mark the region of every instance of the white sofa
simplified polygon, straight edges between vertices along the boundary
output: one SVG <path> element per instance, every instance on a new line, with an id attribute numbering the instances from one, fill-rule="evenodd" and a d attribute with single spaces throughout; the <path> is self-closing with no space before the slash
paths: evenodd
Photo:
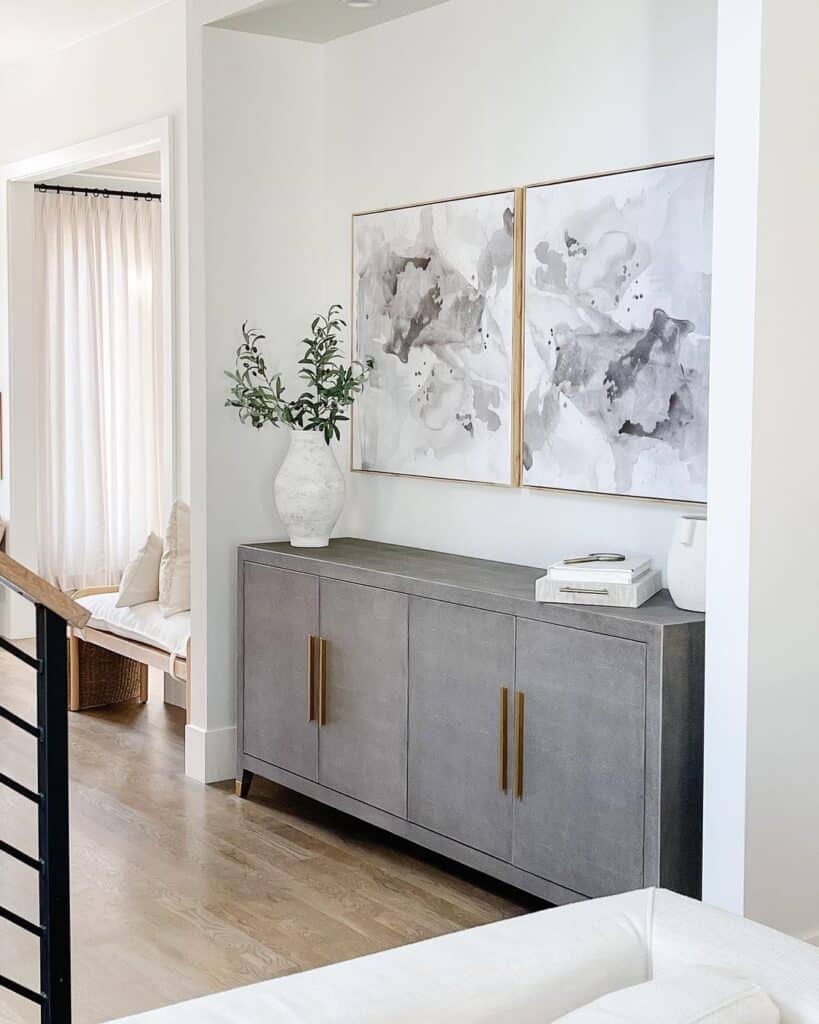
<path id="1" fill-rule="evenodd" d="M 819 948 L 664 890 L 649 889 L 548 910 L 315 970 L 199 999 L 126 1019 L 128 1024 L 378 1024 L 488 1024 L 546 1024 L 611 992 L 674 973 L 678 968 L 705 965 L 720 967 L 754 981 L 769 994 L 780 1011 L 782 1024 L 819 1024 Z M 662 1024 L 662 1015 L 649 1018 Z"/>

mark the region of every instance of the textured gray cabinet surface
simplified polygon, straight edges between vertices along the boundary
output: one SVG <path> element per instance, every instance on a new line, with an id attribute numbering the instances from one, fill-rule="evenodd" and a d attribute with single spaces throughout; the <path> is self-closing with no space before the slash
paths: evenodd
<path id="1" fill-rule="evenodd" d="M 406 815 L 407 767 L 407 596 L 366 586 L 324 579 L 320 581 L 320 635 L 326 640 L 326 720 L 319 730 L 319 783 L 397 815 Z"/>
<path id="2" fill-rule="evenodd" d="M 523 793 L 515 803 L 513 863 L 538 875 L 547 872 L 554 881 L 593 897 L 641 887 L 643 879 L 644 759 L 646 656 L 644 643 L 519 618 L 517 645 L 517 689 L 524 697 Z"/>
<path id="3" fill-rule="evenodd" d="M 514 618 L 510 615 L 479 610 L 422 598 L 412 598 L 410 606 L 409 654 L 410 672 L 409 707 L 409 820 L 505 860 L 511 860 L 512 828 L 512 802 L 508 781 L 505 792 L 501 787 L 500 745 L 501 687 L 508 688 L 507 707 L 511 707 L 515 671 Z M 508 779 L 508 745 L 506 765 Z"/>
<path id="4" fill-rule="evenodd" d="M 242 632 L 244 656 L 244 749 L 250 754 L 310 779 L 317 779 L 317 725 L 307 717 L 307 636 L 319 632 L 319 581 L 316 577 L 249 562 L 244 573 L 244 618 Z"/>
<path id="5" fill-rule="evenodd" d="M 323 549 L 295 549 L 286 543 L 250 544 L 239 549 L 239 684 L 237 778 L 259 774 L 558 904 L 657 883 L 697 897 L 701 874 L 703 669 L 704 616 L 676 609 L 665 591 L 637 610 L 536 603 L 533 584 L 543 570 L 353 539 L 338 539 Z M 308 722 L 308 685 L 314 687 L 321 675 L 325 720 Z M 308 636 L 323 637 L 323 665 L 309 675 Z"/>

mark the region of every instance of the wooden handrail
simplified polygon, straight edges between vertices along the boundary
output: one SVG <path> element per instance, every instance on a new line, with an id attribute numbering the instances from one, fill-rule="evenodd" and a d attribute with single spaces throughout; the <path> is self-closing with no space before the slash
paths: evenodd
<path id="1" fill-rule="evenodd" d="M 33 603 L 44 606 L 71 625 L 78 627 L 84 626 L 90 618 L 90 612 L 44 579 L 5 553 L 0 551 L 0 580 L 16 592 Z"/>

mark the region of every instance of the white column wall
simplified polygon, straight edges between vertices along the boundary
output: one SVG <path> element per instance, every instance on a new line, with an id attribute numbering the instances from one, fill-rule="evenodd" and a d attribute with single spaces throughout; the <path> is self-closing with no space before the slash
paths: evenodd
<path id="1" fill-rule="evenodd" d="M 819 341 L 815 309 L 819 271 L 819 71 L 819 4 L 814 0 L 763 0 L 756 311 L 751 488 L 751 521 L 745 914 L 788 931 L 819 938 L 819 661 L 816 638 L 819 625 L 819 471 L 816 386 L 819 381 Z"/>
<path id="2" fill-rule="evenodd" d="M 239 422 L 235 410 L 224 408 L 229 386 L 225 371 L 233 368 L 244 319 L 269 337 L 269 366 L 292 368 L 309 323 L 323 302 L 321 217 L 323 177 L 323 48 L 316 45 L 206 27 L 202 31 L 202 118 L 191 109 L 192 141 L 200 133 L 205 166 L 202 182 L 191 182 L 191 196 L 201 209 L 205 266 L 194 269 L 195 289 L 205 287 L 204 360 L 195 370 L 192 430 L 195 503 L 203 518 L 194 532 L 194 626 L 199 661 L 193 670 L 207 679 L 206 693 L 197 687 L 187 734 L 186 771 L 204 782 L 233 777 L 235 759 L 236 641 L 236 550 L 239 543 L 285 536 L 277 522 L 272 495 L 273 473 L 284 457 L 288 434 L 268 427 L 259 432 Z M 199 30 L 192 27 L 194 50 Z"/>
<path id="3" fill-rule="evenodd" d="M 819 547 L 815 546 L 819 512 L 814 386 L 819 376 L 819 347 L 814 336 L 814 301 L 819 229 L 819 136 L 819 65 L 814 51 L 819 34 L 819 7 L 811 0 L 721 0 L 719 19 L 713 359 L 706 726 L 705 898 L 791 933 L 819 938 L 819 777 L 818 764 L 819 682 L 815 638 L 819 613 Z"/>
<path id="4" fill-rule="evenodd" d="M 709 446 L 709 527 L 706 652 L 706 697 L 703 896 L 708 901 L 742 914 L 744 903 L 744 869 L 750 559 L 750 489 L 755 322 L 756 258 L 761 38 L 761 0 L 720 0 L 717 42 L 716 139 Z"/>

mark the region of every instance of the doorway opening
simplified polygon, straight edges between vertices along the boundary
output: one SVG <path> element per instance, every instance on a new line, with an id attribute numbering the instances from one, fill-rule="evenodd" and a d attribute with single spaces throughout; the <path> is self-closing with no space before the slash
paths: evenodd
<path id="1" fill-rule="evenodd" d="M 165 118 L 9 166 L 2 171 L 0 213 L 5 212 L 8 262 L 0 276 L 8 301 L 8 332 L 1 339 L 5 477 L 0 481 L 0 514 L 7 524 L 6 551 L 66 591 L 116 589 L 126 568 L 150 536 L 160 539 L 180 486 L 177 477 L 177 371 L 172 264 L 172 209 L 169 119 Z M 29 608 L 12 598 L 0 607 L 0 632 L 20 639 L 33 633 Z M 185 686 L 171 689 L 174 704 L 185 702 Z M 149 659 L 139 671 L 147 679 Z M 173 674 L 173 650 L 168 659 Z"/>

